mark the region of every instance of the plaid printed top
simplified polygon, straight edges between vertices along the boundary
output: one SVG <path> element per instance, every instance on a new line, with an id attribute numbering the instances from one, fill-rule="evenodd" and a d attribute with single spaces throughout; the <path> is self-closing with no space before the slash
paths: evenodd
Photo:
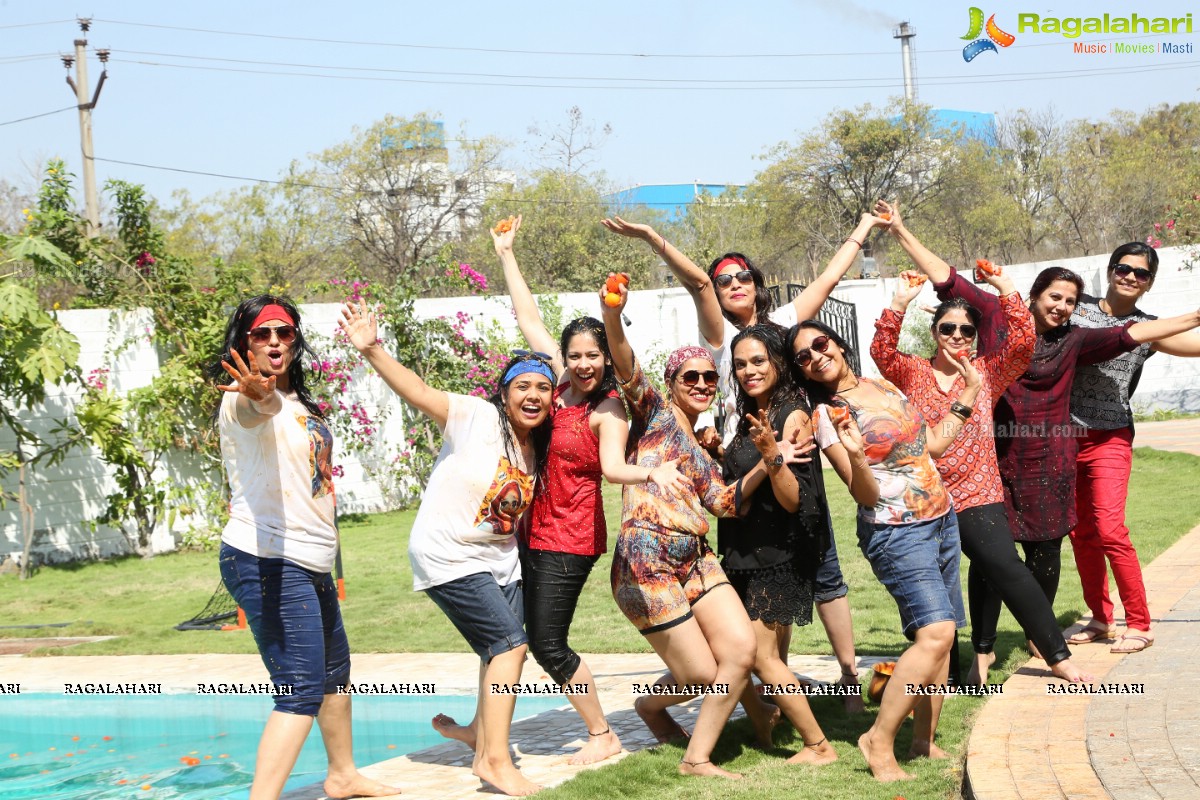
<path id="1" fill-rule="evenodd" d="M 1008 516 L 1016 541 L 1047 541 L 1065 536 L 1076 525 L 1075 490 L 1077 444 L 1070 418 L 1071 389 L 1077 366 L 1104 362 L 1139 345 L 1128 333 L 1129 326 L 1087 329 L 1068 323 L 1038 336 L 1033 358 L 1025 372 L 1006 390 L 994 409 L 994 434 Z M 1004 327 L 997 298 L 958 278 L 955 272 L 946 283 L 934 285 L 940 299 L 963 297 L 982 312 L 981 329 L 990 328 L 990 341 L 1001 340 L 997 327 Z"/>
<path id="2" fill-rule="evenodd" d="M 987 355 L 973 357 L 974 366 L 981 373 L 982 385 L 972 414 L 946 452 L 935 462 L 957 510 L 1005 501 L 992 433 L 993 407 L 1009 384 L 1024 372 L 1033 354 L 1036 338 L 1032 316 L 1017 292 L 1000 299 L 1000 306 L 1007 331 L 1007 337 Z M 877 331 L 870 348 L 870 353 L 882 375 L 895 384 L 920 410 L 930 425 L 946 417 L 951 405 L 965 389 L 965 380 L 958 375 L 948 390 L 940 388 L 930 360 L 899 352 L 898 347 L 903 315 L 886 308 L 876 325 Z"/>

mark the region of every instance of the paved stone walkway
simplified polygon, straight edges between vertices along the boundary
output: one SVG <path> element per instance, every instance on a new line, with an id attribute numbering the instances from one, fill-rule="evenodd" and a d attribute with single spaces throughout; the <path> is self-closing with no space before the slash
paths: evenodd
<path id="1" fill-rule="evenodd" d="M 1134 447 L 1151 447 L 1157 449 L 1191 453 L 1200 456 L 1200 418 L 1193 418 L 1159 422 L 1140 422 L 1135 425 Z"/>

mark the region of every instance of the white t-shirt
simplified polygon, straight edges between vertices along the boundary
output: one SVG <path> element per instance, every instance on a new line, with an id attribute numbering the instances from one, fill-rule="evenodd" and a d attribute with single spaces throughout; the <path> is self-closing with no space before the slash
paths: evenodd
<path id="1" fill-rule="evenodd" d="M 719 388 L 722 406 L 725 415 L 722 436 L 723 445 L 728 446 L 736 434 L 737 424 L 736 414 L 737 396 L 736 380 L 733 374 L 731 344 L 739 331 L 731 322 L 723 318 L 724 325 L 723 340 L 720 347 L 714 348 L 701 336 L 701 340 L 712 355 L 719 373 Z M 790 328 L 798 323 L 797 313 L 794 303 L 788 302 L 784 306 L 777 308 L 768 314 L 768 319 L 786 329 Z"/>
<path id="2" fill-rule="evenodd" d="M 419 591 L 476 573 L 490 572 L 501 587 L 521 578 L 516 535 L 517 521 L 533 499 L 534 465 L 525 465 L 518 446 L 513 446 L 518 464 L 511 463 L 504 447 L 499 416 L 493 404 L 475 397 L 449 393 L 449 411 L 444 433 L 444 444 L 435 463 L 412 530 L 408 551 L 414 575 L 414 589 Z"/>
<path id="3" fill-rule="evenodd" d="M 231 492 L 230 517 L 222 536 L 222 541 L 243 552 L 265 558 L 284 558 L 314 572 L 329 573 L 334 565 L 338 540 L 335 518 L 336 505 L 332 475 L 333 437 L 323 420 L 311 414 L 301 402 L 283 395 L 283 410 L 256 427 L 246 429 L 237 421 L 235 405 L 238 395 L 230 392 L 223 397 L 218 421 L 222 458 Z"/>

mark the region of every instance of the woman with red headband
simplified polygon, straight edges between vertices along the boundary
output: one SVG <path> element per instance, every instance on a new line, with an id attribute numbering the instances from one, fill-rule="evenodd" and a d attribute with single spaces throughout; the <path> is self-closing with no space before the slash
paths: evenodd
<path id="1" fill-rule="evenodd" d="M 230 488 L 229 519 L 223 533 L 219 561 L 224 584 L 244 612 L 273 685 L 280 688 L 259 745 L 250 800 L 278 799 L 316 717 L 330 762 L 324 792 L 332 797 L 393 795 L 400 791 L 362 776 L 354 765 L 351 741 L 351 696 L 338 691 L 350 680 L 349 649 L 331 573 L 338 545 L 331 461 L 333 440 L 323 414 L 307 389 L 305 363 L 314 358 L 303 337 L 298 310 L 291 302 L 266 294 L 241 302 L 228 322 L 222 357 L 210 371 L 211 378 L 232 377 L 232 383 L 217 386 L 225 393 L 217 415 L 223 463 Z"/>
<path id="2" fill-rule="evenodd" d="M 614 599 L 671 670 L 657 682 L 661 692 L 639 696 L 634 708 L 661 742 L 686 734 L 667 712 L 668 707 L 696 696 L 696 686 L 706 694 L 679 769 L 681 774 L 741 778 L 711 763 L 712 750 L 737 701 L 748 688 L 756 641 L 747 613 L 707 542 L 708 512 L 720 517 L 735 516 L 746 507 L 745 501 L 767 478 L 783 492 L 792 476 L 764 412 L 750 427 L 749 435 L 764 458 L 733 485 L 723 483 L 720 468 L 698 442 L 694 433 L 697 416 L 707 410 L 716 392 L 716 365 L 704 347 L 681 347 L 669 356 L 664 373 L 665 397 L 647 380 L 625 335 L 620 317 L 629 295 L 621 285 L 619 306 L 601 305 L 614 368 L 632 417 L 627 461 L 647 470 L 675 460 L 687 483 L 682 490 L 665 493 L 652 482 L 624 486 L 622 524 L 614 554 L 611 576 Z"/>
<path id="3" fill-rule="evenodd" d="M 723 420 L 721 433 L 705 443 L 718 454 L 733 439 L 739 422 L 736 418 L 736 388 L 733 376 L 730 345 L 735 335 L 749 326 L 769 322 L 788 329 L 800 321 L 816 317 L 828 297 L 853 264 L 873 228 L 889 225 L 887 220 L 865 213 L 851 235 L 844 240 L 822 273 L 790 303 L 775 309 L 772 294 L 766 290 L 764 275 L 745 255 L 732 251 L 714 260 L 706 273 L 648 225 L 631 223 L 617 217 L 601 221 L 611 232 L 645 241 L 655 253 L 661 256 L 680 284 L 691 294 L 697 310 L 701 341 L 713 356 L 719 375 Z M 848 593 L 849 589 L 843 577 L 830 521 L 829 545 L 816 576 L 816 607 L 842 672 L 841 685 L 859 686 Z M 853 694 L 845 696 L 846 710 L 863 711 L 861 695 Z"/>

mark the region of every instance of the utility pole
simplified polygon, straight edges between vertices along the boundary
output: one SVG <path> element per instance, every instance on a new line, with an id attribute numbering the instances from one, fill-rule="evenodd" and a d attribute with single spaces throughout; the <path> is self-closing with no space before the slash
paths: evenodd
<path id="1" fill-rule="evenodd" d="M 102 71 L 95 93 L 89 101 L 86 51 L 87 39 L 74 39 L 75 56 L 62 56 L 63 66 L 69 70 L 74 64 L 76 71 L 75 80 L 68 74 L 66 81 L 76 95 L 79 114 L 87 231 L 89 239 L 97 233 L 99 226 L 99 202 L 95 175 L 91 112 L 95 107 L 107 76 L 106 66 Z M 90 30 L 91 18 L 78 18 L 80 29 L 85 34 Z M 98 55 L 102 65 L 107 63 L 109 50 L 98 50 Z"/>

